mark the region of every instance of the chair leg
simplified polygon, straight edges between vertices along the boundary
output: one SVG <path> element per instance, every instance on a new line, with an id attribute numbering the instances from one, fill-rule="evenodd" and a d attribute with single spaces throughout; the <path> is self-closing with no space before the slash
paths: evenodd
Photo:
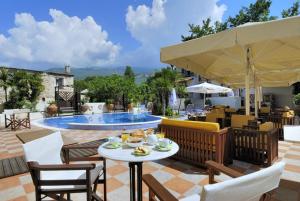
<path id="1" fill-rule="evenodd" d="M 36 189 L 35 193 L 36 201 L 41 201 L 41 195 Z"/>
<path id="2" fill-rule="evenodd" d="M 69 193 L 67 193 L 67 200 L 70 201 L 71 201 L 71 194 Z"/>
<path id="3" fill-rule="evenodd" d="M 103 186 L 104 200 L 105 201 L 107 201 L 107 188 L 106 173 L 106 159 L 104 159 L 103 162 L 103 177 L 104 181 Z"/>
<path id="4" fill-rule="evenodd" d="M 91 201 L 92 199 L 92 189 L 89 187 L 87 190 L 87 201 Z"/>
<path id="5" fill-rule="evenodd" d="M 93 191 L 92 189 L 93 194 L 96 194 L 98 184 L 99 176 L 95 181 L 93 185 Z M 92 201 L 96 200 L 95 199 L 94 195 L 93 197 L 92 195 Z"/>

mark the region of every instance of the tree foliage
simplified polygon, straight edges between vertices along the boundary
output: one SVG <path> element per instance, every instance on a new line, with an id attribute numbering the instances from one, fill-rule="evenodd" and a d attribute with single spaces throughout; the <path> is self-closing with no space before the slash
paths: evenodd
<path id="1" fill-rule="evenodd" d="M 7 91 L 10 85 L 10 79 L 11 81 L 10 75 L 8 71 L 8 70 L 3 67 L 1 67 L 0 72 L 0 87 L 2 87 L 5 93 L 5 102 L 9 101 L 8 100 L 8 91 Z"/>
<path id="2" fill-rule="evenodd" d="M 129 80 L 135 81 L 135 76 L 134 71 L 133 71 L 131 66 L 126 66 L 124 74 L 124 77 L 127 79 L 131 79 Z"/>
<path id="3" fill-rule="evenodd" d="M 34 109 L 36 104 L 36 101 L 41 92 L 45 89 L 42 83 L 42 77 L 40 73 L 28 73 L 24 71 L 15 71 L 13 72 L 8 72 L 9 82 L 8 80 L 9 86 L 10 90 L 11 89 L 9 94 L 8 99 L 5 104 L 5 107 L 10 109 L 26 107 L 30 109 Z"/>
<path id="4" fill-rule="evenodd" d="M 284 10 L 283 10 L 281 14 L 282 14 L 282 18 L 290 17 L 292 16 L 296 16 L 300 14 L 299 8 L 300 4 L 299 1 L 296 1 L 292 6 L 291 8 Z"/>
<path id="5" fill-rule="evenodd" d="M 223 22 L 216 21 L 213 25 L 210 18 L 203 20 L 202 25 L 188 24 L 190 35 L 186 36 L 181 36 L 182 41 L 187 41 L 193 39 L 202 37 L 206 35 L 212 34 L 247 23 L 252 22 L 259 22 L 273 20 L 278 18 L 274 16 L 270 16 L 270 9 L 272 2 L 271 0 L 257 0 L 256 2 L 252 3 L 247 7 L 241 8 L 239 12 L 235 16 L 231 16 Z M 299 15 L 299 1 L 296 1 L 291 8 L 282 11 L 282 17 L 288 17 L 292 16 Z"/>
<path id="6" fill-rule="evenodd" d="M 179 77 L 178 73 L 170 68 L 161 69 L 161 71 L 156 72 L 154 75 L 149 77 L 146 81 L 139 84 L 135 83 L 133 77 L 134 73 L 131 68 L 127 67 L 125 71 L 123 76 L 114 74 L 110 76 L 96 76 L 88 77 L 83 80 L 75 81 L 76 88 L 81 90 L 88 89 L 88 94 L 91 102 L 108 102 L 116 104 L 123 104 L 125 109 L 129 103 L 141 103 L 146 104 L 149 102 L 153 102 L 156 107 L 156 114 L 160 114 L 164 113 L 168 105 L 168 100 L 171 90 L 178 84 L 176 81 Z"/>

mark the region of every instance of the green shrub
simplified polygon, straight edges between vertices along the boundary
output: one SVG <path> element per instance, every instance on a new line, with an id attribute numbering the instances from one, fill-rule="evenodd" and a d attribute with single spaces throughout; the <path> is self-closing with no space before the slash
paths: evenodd
<path id="1" fill-rule="evenodd" d="M 167 107 L 165 113 L 165 115 L 169 117 L 173 116 L 173 109 L 171 107 Z"/>
<path id="2" fill-rule="evenodd" d="M 300 105 L 300 93 L 299 93 L 293 97 L 293 101 L 295 105 Z"/>
<path id="3" fill-rule="evenodd" d="M 192 103 L 191 99 L 185 99 L 184 104 L 186 109 L 187 105 L 192 104 Z"/>

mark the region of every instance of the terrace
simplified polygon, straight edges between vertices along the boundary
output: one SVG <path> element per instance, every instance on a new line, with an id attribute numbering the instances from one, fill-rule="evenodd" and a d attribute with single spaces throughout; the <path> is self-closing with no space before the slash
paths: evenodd
<path id="1" fill-rule="evenodd" d="M 208 184 L 208 177 L 206 172 L 202 169 L 196 166 L 190 165 L 174 159 L 166 159 L 158 161 L 144 163 L 143 174 L 149 173 L 153 175 L 166 187 L 178 198 L 200 192 L 202 186 Z M 279 160 L 283 160 L 287 163 L 284 172 L 282 176 L 287 182 L 282 183 L 280 187 L 277 191 L 274 200 L 283 201 L 294 201 L 299 200 L 300 196 L 299 190 L 300 184 L 300 143 L 285 142 L 281 141 L 279 144 Z M 107 178 L 107 190 L 108 200 L 129 200 L 129 183 L 128 164 L 124 162 L 120 162 L 109 160 L 107 162 L 107 169 L 108 173 Z M 26 200 L 30 201 L 35 199 L 34 187 L 29 173 L 26 173 L 1 179 L 0 186 L 0 190 L 1 200 L 9 201 Z M 2 129 L 0 137 L 1 144 L 0 155 L 2 159 L 12 157 L 23 155 L 22 145 L 16 135 L 21 133 L 28 132 L 28 130 L 21 130 L 13 132 L 7 129 Z M 80 143 L 95 140 L 109 136 L 115 135 L 119 135 L 121 131 L 93 131 L 72 130 L 63 132 L 64 135 L 71 138 Z M 262 167 L 239 161 L 235 161 L 230 167 L 244 173 L 250 173 L 256 171 Z M 85 200 L 85 193 L 72 195 L 72 200 Z M 143 184 L 143 194 L 144 200 L 148 200 L 148 188 Z M 219 180 L 226 180 L 228 177 L 221 175 L 216 177 Z M 98 186 L 98 194 L 102 196 L 102 186 Z M 37 131 L 42 128 L 34 127 L 30 130 Z"/>
<path id="2" fill-rule="evenodd" d="M 124 75 L 94 76 L 74 82 L 69 66 L 65 67 L 66 73 L 60 74 L 1 67 L 1 88 L 5 97 L 2 101 L 6 109 L 0 117 L 0 199 L 4 201 L 33 200 L 102 200 L 121 201 L 125 200 L 176 201 L 180 200 L 189 201 L 203 200 L 300 201 L 300 132 L 299 119 L 300 91 L 287 97 L 281 93 L 276 99 L 286 98 L 289 104 L 275 103 L 271 94 L 264 94 L 263 88 L 281 87 L 297 91 L 300 74 L 300 34 L 299 29 L 300 15 L 283 19 L 255 22 L 251 19 L 246 22 L 232 25 L 220 22 L 213 27 L 209 27 L 210 18 L 205 22 L 210 29 L 204 36 L 193 33 L 206 28 L 190 25 L 192 36 L 182 37 L 185 42 L 161 48 L 161 61 L 170 65 L 148 77 L 146 81 L 140 84 L 135 81 L 135 75 L 130 66 L 126 68 Z M 294 9 L 285 11 L 285 15 L 297 15 L 298 11 L 294 13 L 289 13 L 299 8 L 299 2 L 294 4 Z M 191 86 L 192 79 L 190 71 L 196 74 L 198 81 L 197 85 Z M 178 73 L 177 67 L 188 73 L 189 77 L 184 77 Z M 40 112 L 33 113 L 37 108 L 35 104 L 39 98 Z M 242 15 L 247 9 L 243 8 L 239 14 Z M 206 94 L 219 94 L 214 97 Z M 45 97 L 49 98 L 48 104 Z"/>

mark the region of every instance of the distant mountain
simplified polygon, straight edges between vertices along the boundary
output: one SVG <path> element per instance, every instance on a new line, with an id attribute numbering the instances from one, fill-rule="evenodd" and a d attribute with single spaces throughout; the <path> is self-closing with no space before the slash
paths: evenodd
<path id="1" fill-rule="evenodd" d="M 125 70 L 125 66 L 123 67 L 109 67 L 105 68 L 101 67 L 96 67 L 76 68 L 71 68 L 71 72 L 75 77 L 75 79 L 83 79 L 89 76 L 105 76 L 115 74 L 123 75 L 123 74 Z M 140 82 L 144 80 L 149 76 L 153 74 L 154 72 L 159 70 L 157 67 L 157 69 L 142 67 L 132 67 L 135 74 L 136 74 L 136 78 L 137 82 Z M 64 68 L 51 68 L 46 71 L 50 72 L 64 72 Z"/>

